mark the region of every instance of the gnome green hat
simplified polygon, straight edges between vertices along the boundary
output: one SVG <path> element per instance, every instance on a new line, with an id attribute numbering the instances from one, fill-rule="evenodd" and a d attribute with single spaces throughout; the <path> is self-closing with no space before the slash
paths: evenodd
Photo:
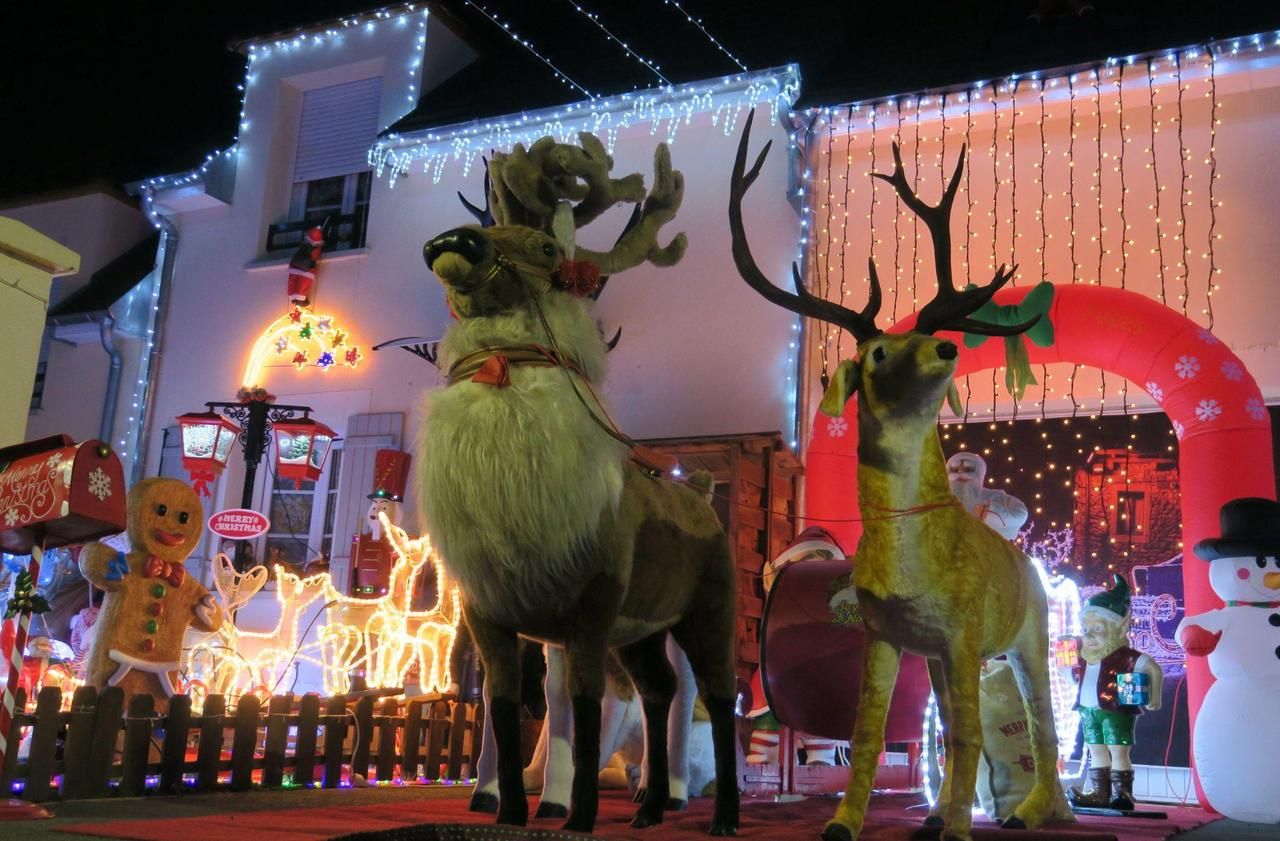
<path id="1" fill-rule="evenodd" d="M 1130 605 L 1130 589 L 1126 579 L 1119 574 L 1114 574 L 1114 586 L 1109 590 L 1102 591 L 1089 598 L 1082 612 L 1092 610 L 1106 610 L 1120 618 L 1124 618 L 1129 615 Z"/>

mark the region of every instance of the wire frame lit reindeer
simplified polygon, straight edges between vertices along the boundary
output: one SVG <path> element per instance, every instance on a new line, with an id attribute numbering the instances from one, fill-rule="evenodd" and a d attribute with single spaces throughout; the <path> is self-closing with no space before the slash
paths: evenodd
<path id="1" fill-rule="evenodd" d="M 350 690 L 350 672 L 362 668 L 369 687 L 402 687 L 410 668 L 416 666 L 422 691 L 441 692 L 451 683 L 449 663 L 461 615 L 460 597 L 456 586 L 451 583 L 426 534 L 412 539 L 379 511 L 380 526 L 390 542 L 395 560 L 387 595 L 372 600 L 344 596 L 327 582 L 326 624 L 320 633 L 326 693 L 339 694 Z M 413 610 L 412 603 L 417 582 L 423 574 L 436 575 L 437 603 L 423 610 Z"/>
<path id="2" fill-rule="evenodd" d="M 490 715 L 498 748 L 499 823 L 526 823 L 520 744 L 517 634 L 565 647 L 574 719 L 574 775 L 566 830 L 591 831 L 596 818 L 600 723 L 606 652 L 612 646 L 640 692 L 645 716 L 649 784 L 633 825 L 659 824 L 668 798 L 666 724 L 675 681 L 663 647 L 668 628 L 688 655 L 706 695 L 716 753 L 717 792 L 712 835 L 735 833 L 738 808 L 734 752 L 734 569 L 724 531 L 701 489 L 667 481 L 627 462 L 632 443 L 614 427 L 596 391 L 604 375 L 605 348 L 587 303 L 600 278 L 642 264 L 673 265 L 686 249 L 683 234 L 660 247 L 657 232 L 674 217 L 683 197 L 683 177 L 672 168 L 665 144 L 656 149 L 654 187 L 646 194 L 642 176 L 610 177 L 612 161 L 597 137 L 582 133 L 576 146 L 546 138 L 492 158 L 490 204 L 496 225 L 457 227 L 424 245 L 424 260 L 443 283 L 451 310 L 458 318 L 441 343 L 439 357 L 451 385 L 431 396 L 417 464 L 417 482 L 428 529 L 460 588 L 468 625 L 485 664 Z M 575 232 L 619 202 L 642 203 L 640 218 L 607 253 L 577 247 Z"/>
<path id="3" fill-rule="evenodd" d="M 766 145 L 748 172 L 746 166 L 752 120 L 748 117 L 732 170 L 729 211 L 734 261 L 744 281 L 768 300 L 791 311 L 847 329 L 858 341 L 857 358 L 841 362 L 821 408 L 839 417 L 847 400 L 857 393 L 858 451 L 857 492 L 864 529 L 853 563 L 854 584 L 867 632 L 862 690 L 854 729 L 850 781 L 835 816 L 822 835 L 829 841 L 848 841 L 860 833 L 883 740 L 887 710 L 903 650 L 925 655 L 944 724 L 947 765 L 940 797 L 924 823 L 942 827 L 944 839 L 968 839 L 982 733 L 978 709 L 980 660 L 1007 653 L 1026 707 L 1036 771 L 1034 787 L 1004 826 L 1035 828 L 1059 809 L 1063 796 L 1056 772 L 1056 744 L 1047 665 L 1046 598 L 1036 573 L 1022 552 L 965 511 L 950 491 L 935 420 L 945 396 L 957 411 L 958 397 L 953 381 L 958 355 L 957 344 L 932 334 L 944 330 L 1006 336 L 1027 330 L 1034 322 L 1000 328 L 968 318 L 1014 275 L 1002 265 L 988 285 L 956 290 L 951 276 L 949 216 L 964 164 L 964 151 L 937 207 L 928 205 L 910 189 L 896 143 L 892 175 L 874 174 L 892 185 L 904 203 L 927 225 L 933 244 L 938 292 L 919 312 L 914 331 L 886 335 L 874 324 L 882 298 L 874 263 L 869 261 L 869 298 L 864 310 L 854 311 L 811 294 L 794 264 L 795 294 L 774 286 L 756 265 L 747 243 L 741 200 L 758 175 L 770 145 Z"/>

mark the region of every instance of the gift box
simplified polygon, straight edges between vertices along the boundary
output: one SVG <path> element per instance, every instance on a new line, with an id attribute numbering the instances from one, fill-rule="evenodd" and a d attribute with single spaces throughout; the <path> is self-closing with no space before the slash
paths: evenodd
<path id="1" fill-rule="evenodd" d="M 1054 653 L 1056 665 L 1061 668 L 1070 668 L 1077 665 L 1079 657 L 1079 639 L 1074 637 L 1064 637 L 1056 640 L 1054 644 Z"/>
<path id="2" fill-rule="evenodd" d="M 1144 673 L 1118 673 L 1117 678 L 1117 698 L 1120 704 L 1139 706 L 1146 705 L 1150 699 L 1150 677 Z"/>

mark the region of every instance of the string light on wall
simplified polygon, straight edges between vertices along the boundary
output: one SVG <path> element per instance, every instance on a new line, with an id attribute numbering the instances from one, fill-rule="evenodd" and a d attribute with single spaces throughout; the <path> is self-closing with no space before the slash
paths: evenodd
<path id="1" fill-rule="evenodd" d="M 608 39 L 621 47 L 625 53 L 650 71 L 665 85 L 669 86 L 673 83 L 660 72 L 660 65 L 638 54 L 625 42 L 616 36 L 601 22 L 597 13 L 590 12 L 572 0 L 568 0 L 574 9 L 604 33 Z"/>
<path id="2" fill-rule="evenodd" d="M 721 52 L 743 71 L 748 71 L 749 67 L 731 53 L 715 38 L 708 32 L 700 19 L 695 19 L 675 0 L 664 0 L 664 5 L 669 5 L 676 9 L 680 14 L 684 15 L 687 21 L 692 24 Z"/>
<path id="3" fill-rule="evenodd" d="M 666 124 L 664 142 L 675 144 L 680 126 L 689 125 L 698 114 L 710 114 L 712 125 L 720 127 L 725 136 L 733 135 L 742 116 L 760 103 L 770 103 L 770 125 L 776 125 L 780 114 L 788 113 L 799 95 L 800 77 L 795 64 L 780 68 L 730 76 L 719 79 L 585 100 L 577 103 L 435 129 L 385 136 L 370 149 L 369 160 L 379 176 L 387 175 L 391 186 L 416 163 L 438 183 L 448 162 L 461 162 L 464 176 L 477 161 L 492 150 L 508 151 L 517 143 L 529 144 L 548 134 L 561 142 L 571 142 L 583 130 L 600 136 L 611 154 L 621 132 L 633 126 L 649 124 L 654 135 Z"/>
<path id="4" fill-rule="evenodd" d="M 522 46 L 551 70 L 557 80 L 581 93 L 591 99 L 595 99 L 596 95 L 571 78 L 558 67 L 548 58 L 537 50 L 529 41 L 521 36 L 512 29 L 510 24 L 501 20 L 485 6 L 472 0 L 464 0 L 465 4 L 477 10 L 487 19 L 496 26 L 505 31 L 511 38 Z"/>

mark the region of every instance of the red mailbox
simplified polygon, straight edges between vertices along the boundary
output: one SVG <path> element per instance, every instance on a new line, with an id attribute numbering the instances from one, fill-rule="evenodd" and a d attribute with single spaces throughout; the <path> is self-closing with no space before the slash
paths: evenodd
<path id="1" fill-rule="evenodd" d="M 76 445 L 67 435 L 58 435 L 0 449 L 0 549 L 11 554 L 29 554 L 36 545 L 46 549 L 79 544 L 123 531 L 126 526 L 125 486 L 121 462 L 106 443 L 91 439 Z"/>

